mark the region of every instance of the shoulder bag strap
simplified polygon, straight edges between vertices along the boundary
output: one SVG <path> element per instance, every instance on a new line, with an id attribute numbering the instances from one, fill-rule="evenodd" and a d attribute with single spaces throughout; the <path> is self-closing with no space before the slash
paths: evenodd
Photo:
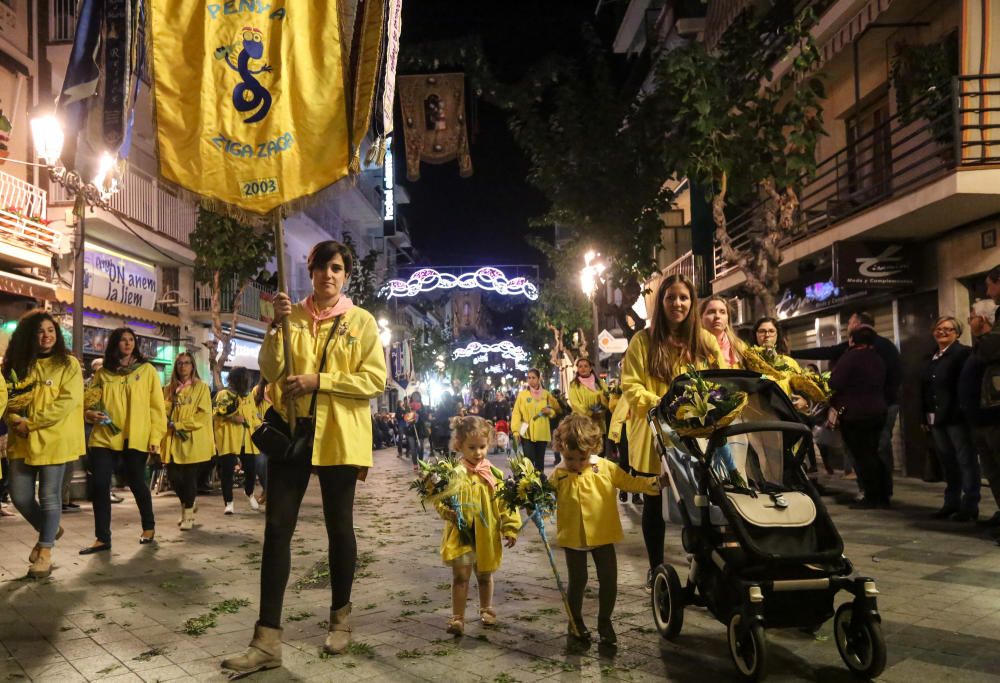
<path id="1" fill-rule="evenodd" d="M 326 361 L 326 354 L 328 347 L 340 324 L 343 314 L 335 318 L 320 355 L 320 363 L 317 372 L 318 375 L 322 373 L 325 367 Z M 318 385 L 312 394 L 308 415 L 310 419 L 314 419 L 318 393 Z"/>

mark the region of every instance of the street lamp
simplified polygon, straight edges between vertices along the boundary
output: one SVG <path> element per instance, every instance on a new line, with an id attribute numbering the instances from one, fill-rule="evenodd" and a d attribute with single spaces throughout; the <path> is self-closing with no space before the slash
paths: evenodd
<path id="1" fill-rule="evenodd" d="M 74 250 L 73 319 L 72 341 L 74 353 L 83 361 L 83 323 L 85 216 L 87 206 L 109 208 L 108 199 L 117 189 L 117 160 L 112 154 L 105 152 L 101 156 L 95 177 L 89 182 L 84 181 L 78 172 L 69 170 L 59 164 L 64 142 L 64 133 L 56 116 L 49 114 L 32 118 L 31 131 L 36 154 L 46 166 L 50 180 L 66 189 L 74 198 L 73 212 L 76 219 L 76 237 Z"/>
<path id="2" fill-rule="evenodd" d="M 598 289 L 602 283 L 602 276 L 607 267 L 599 258 L 599 254 L 590 249 L 584 256 L 585 265 L 580 273 L 580 282 L 583 293 L 591 300 L 592 308 L 593 334 L 593 358 L 596 362 L 598 345 L 599 326 L 597 296 Z"/>

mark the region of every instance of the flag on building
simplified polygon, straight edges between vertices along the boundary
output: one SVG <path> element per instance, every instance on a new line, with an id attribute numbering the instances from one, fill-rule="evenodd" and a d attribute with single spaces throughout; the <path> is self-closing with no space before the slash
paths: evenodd
<path id="1" fill-rule="evenodd" d="M 464 73 L 450 73 L 448 74 L 398 76 L 398 89 L 404 124 L 403 129 L 408 179 L 415 182 L 420 176 L 420 163 L 441 164 L 457 160 L 461 177 L 469 177 L 472 173 L 472 164 L 469 147 L 465 111 L 465 96 Z"/>

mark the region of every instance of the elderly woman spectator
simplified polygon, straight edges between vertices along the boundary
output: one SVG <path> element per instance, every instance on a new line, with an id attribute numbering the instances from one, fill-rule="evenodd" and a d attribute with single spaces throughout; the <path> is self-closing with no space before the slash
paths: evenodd
<path id="1" fill-rule="evenodd" d="M 980 471 L 972 441 L 972 435 L 961 409 L 959 397 L 959 377 L 972 349 L 958 341 L 964 328 L 955 317 L 946 316 L 938 319 L 932 330 L 938 348 L 926 361 L 922 374 L 921 399 L 925 428 L 931 432 L 946 482 L 945 498 L 942 508 L 933 514 L 933 518 L 965 522 L 978 520 L 980 493 Z"/>

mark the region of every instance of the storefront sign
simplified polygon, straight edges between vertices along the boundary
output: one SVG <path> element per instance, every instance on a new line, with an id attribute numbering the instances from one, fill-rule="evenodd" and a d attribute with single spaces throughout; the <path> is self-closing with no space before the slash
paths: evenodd
<path id="1" fill-rule="evenodd" d="M 157 275 L 155 267 L 151 265 L 96 245 L 87 244 L 85 248 L 84 263 L 84 292 L 89 295 L 131 306 L 152 310 L 155 306 L 157 295 Z"/>
<path id="2" fill-rule="evenodd" d="M 894 242 L 841 241 L 833 245 L 833 283 L 840 288 L 851 290 L 903 289 L 915 285 L 913 270 L 913 256 L 906 243 Z"/>

